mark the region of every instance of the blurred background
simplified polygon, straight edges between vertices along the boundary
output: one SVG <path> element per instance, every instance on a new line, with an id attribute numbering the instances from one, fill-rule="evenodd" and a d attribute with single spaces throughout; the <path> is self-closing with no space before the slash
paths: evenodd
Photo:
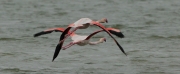
<path id="1" fill-rule="evenodd" d="M 0 0 L 0 73 L 3 74 L 179 74 L 180 70 L 180 48 L 179 42 L 180 40 L 180 21 L 180 0 Z M 57 43 L 61 34 L 58 32 L 34 38 L 33 34 L 49 28 L 60 27 L 65 27 L 83 17 L 85 17 L 97 20 L 103 18 L 107 18 L 109 22 L 104 24 L 107 27 L 111 27 L 116 28 L 121 30 L 125 36 L 125 38 L 119 38 L 114 36 L 118 41 L 124 49 L 129 56 L 126 56 L 120 51 L 118 47 L 109 35 L 104 32 L 97 34 L 90 40 L 94 41 L 98 40 L 101 36 L 107 38 L 107 42 L 98 45 L 92 46 L 89 45 L 81 47 L 76 45 L 64 51 L 61 51 L 59 55 L 55 61 L 51 62 L 54 52 Z M 83 30 L 78 30 L 76 33 L 83 35 L 87 35 L 100 28 L 93 26 L 87 29 Z M 71 41 L 69 37 L 69 39 L 65 41 L 65 45 Z"/>

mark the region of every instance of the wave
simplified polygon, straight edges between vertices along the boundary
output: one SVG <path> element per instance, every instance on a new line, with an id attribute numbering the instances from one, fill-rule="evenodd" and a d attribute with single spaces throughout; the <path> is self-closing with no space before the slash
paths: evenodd
<path id="1" fill-rule="evenodd" d="M 27 70 L 22 70 L 18 68 L 6 68 L 4 69 L 0 69 L 1 72 L 15 72 L 20 73 L 21 72 L 25 73 L 28 72 L 35 72 L 37 71 Z"/>
<path id="2" fill-rule="evenodd" d="M 22 39 L 10 38 L 0 38 L 0 41 L 11 41 L 20 40 Z"/>
<path id="3" fill-rule="evenodd" d="M 152 35 L 147 38 L 158 39 L 180 39 L 180 35 L 174 36 L 166 36 L 168 37 L 157 35 Z"/>

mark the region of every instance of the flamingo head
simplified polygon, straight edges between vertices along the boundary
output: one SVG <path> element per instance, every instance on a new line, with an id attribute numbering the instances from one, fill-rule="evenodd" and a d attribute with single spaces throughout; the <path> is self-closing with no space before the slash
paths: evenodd
<path id="1" fill-rule="evenodd" d="M 99 20 L 99 23 L 108 23 L 108 22 L 107 18 L 101 18 L 103 19 Z"/>
<path id="2" fill-rule="evenodd" d="M 105 43 L 106 42 L 106 38 L 104 38 Z"/>
<path id="3" fill-rule="evenodd" d="M 106 38 L 101 38 L 100 41 L 101 41 L 104 42 L 102 41 L 106 42 Z"/>

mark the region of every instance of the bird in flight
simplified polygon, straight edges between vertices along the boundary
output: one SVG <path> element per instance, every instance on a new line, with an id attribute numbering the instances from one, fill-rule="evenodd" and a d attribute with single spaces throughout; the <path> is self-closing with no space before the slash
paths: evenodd
<path id="1" fill-rule="evenodd" d="M 63 49 L 64 50 L 70 47 L 75 44 L 82 46 L 89 44 L 91 45 L 95 45 L 104 42 L 102 41 L 106 41 L 106 39 L 104 38 L 100 38 L 99 41 L 94 42 L 90 42 L 89 39 L 94 35 L 100 32 L 105 31 L 103 30 L 99 30 L 94 32 L 88 36 L 86 36 L 78 35 L 73 32 L 74 33 L 68 32 L 68 34 L 70 34 L 72 40 L 74 40 L 67 45 L 62 47 Z M 37 33 L 33 35 L 35 36 L 33 37 L 36 37 L 46 34 L 52 33 L 53 31 L 58 32 L 64 32 L 65 29 L 63 28 L 51 28 Z M 108 31 L 114 35 L 118 36 L 116 37 L 124 38 L 124 36 L 120 30 L 113 28 L 106 28 Z M 60 50 L 57 52 L 56 51 L 56 55 L 58 55 Z M 60 49 L 58 47 L 60 46 L 57 46 L 56 49 Z M 56 57 L 58 56 L 54 57 L 53 56 L 53 61 Z"/>

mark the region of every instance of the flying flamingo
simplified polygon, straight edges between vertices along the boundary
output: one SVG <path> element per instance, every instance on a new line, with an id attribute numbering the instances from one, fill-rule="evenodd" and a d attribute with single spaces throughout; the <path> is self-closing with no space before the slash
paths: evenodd
<path id="1" fill-rule="evenodd" d="M 109 34 L 111 37 L 112 39 L 113 37 L 113 39 L 122 52 L 126 55 L 125 51 L 124 50 L 121 46 L 111 34 L 101 23 L 105 23 L 106 22 L 107 23 L 108 22 L 106 18 L 102 18 L 101 20 L 95 21 L 92 20 L 88 18 L 82 18 L 80 19 L 74 23 L 69 25 L 61 35 L 60 38 L 58 45 L 57 45 L 54 53 L 53 60 L 57 57 L 61 49 L 65 39 L 72 33 L 78 29 L 85 29 L 89 27 L 89 25 L 94 25 L 99 27 Z M 69 33 L 68 33 L 71 28 L 76 28 L 73 30 Z"/>

